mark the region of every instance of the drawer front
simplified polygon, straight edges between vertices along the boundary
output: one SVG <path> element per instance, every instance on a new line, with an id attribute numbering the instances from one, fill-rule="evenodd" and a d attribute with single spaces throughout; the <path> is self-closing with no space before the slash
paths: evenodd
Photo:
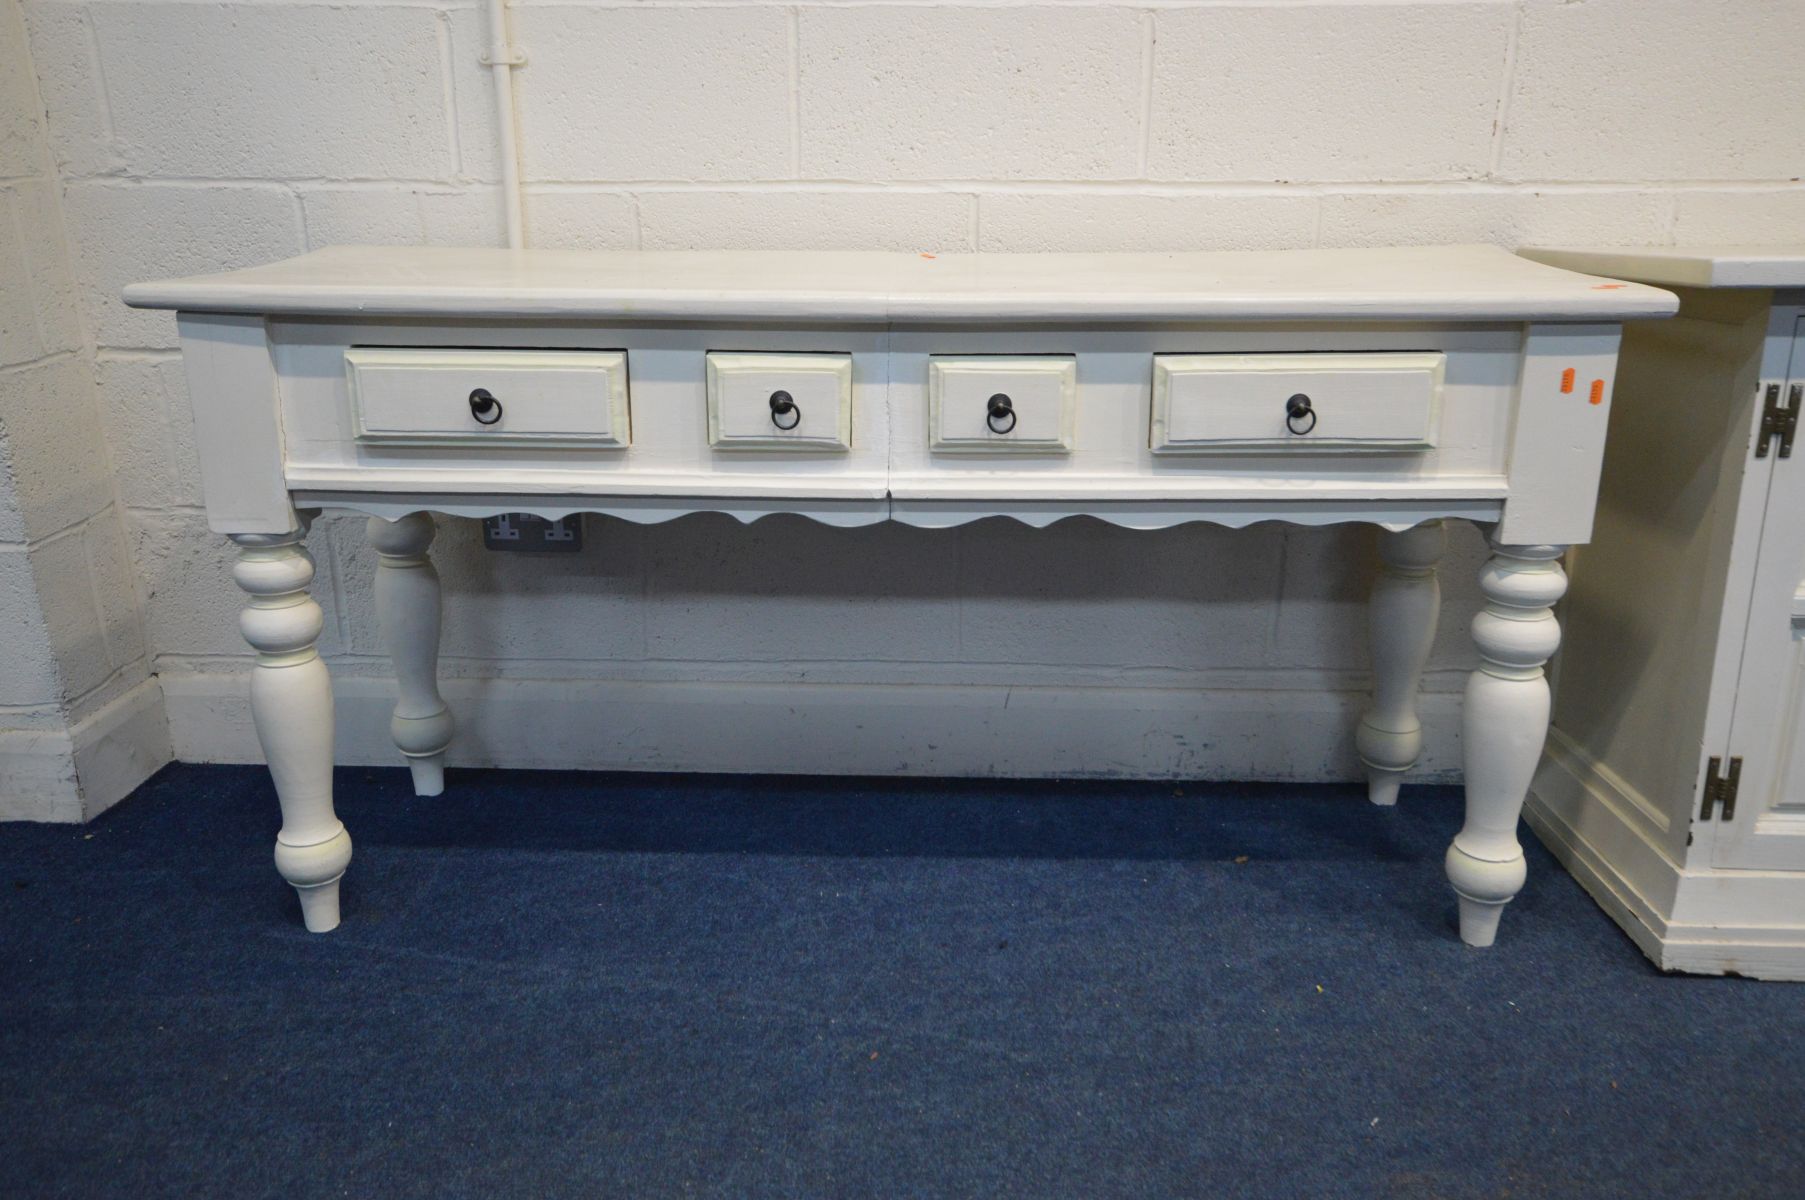
<path id="1" fill-rule="evenodd" d="M 538 445 L 567 443 L 604 448 L 625 448 L 630 442 L 627 356 L 623 351 L 591 351 L 353 348 L 345 352 L 345 366 L 356 435 L 359 442 L 394 444 Z"/>
<path id="2" fill-rule="evenodd" d="M 1072 356 L 935 356 L 929 362 L 929 395 L 930 449 L 939 452 L 1004 453 L 1069 453 L 1072 447 L 1076 397 L 1076 359 Z"/>
<path id="3" fill-rule="evenodd" d="M 1434 448 L 1445 362 L 1440 352 L 1368 352 L 1345 353 L 1159 355 L 1155 356 L 1150 447 L 1155 453 L 1262 452 L 1321 449 L 1392 452 Z"/>
<path id="4" fill-rule="evenodd" d="M 706 359 L 708 442 L 715 450 L 848 451 L 852 446 L 852 356 L 844 353 L 747 353 L 710 351 Z"/>

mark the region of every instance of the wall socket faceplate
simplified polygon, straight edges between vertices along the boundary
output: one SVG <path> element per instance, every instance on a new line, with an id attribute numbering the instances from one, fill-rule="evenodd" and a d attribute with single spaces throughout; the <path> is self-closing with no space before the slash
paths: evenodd
<path id="1" fill-rule="evenodd" d="M 582 514 L 576 514 L 554 521 L 523 513 L 504 513 L 483 520 L 483 540 L 485 549 L 503 551 L 574 552 L 582 548 Z"/>

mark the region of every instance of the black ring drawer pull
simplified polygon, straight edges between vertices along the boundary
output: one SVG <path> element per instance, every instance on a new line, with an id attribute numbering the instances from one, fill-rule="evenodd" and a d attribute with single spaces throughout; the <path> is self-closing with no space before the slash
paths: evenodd
<path id="1" fill-rule="evenodd" d="M 1301 436 L 1309 434 L 1317 425 L 1317 414 L 1313 408 L 1311 399 L 1308 395 L 1300 393 L 1291 396 L 1286 403 L 1286 423 L 1290 433 Z"/>
<path id="2" fill-rule="evenodd" d="M 987 424 L 991 431 L 998 434 L 1008 434 L 1016 427 L 1017 417 L 1010 398 L 1007 394 L 999 393 L 991 396 L 987 403 Z"/>
<path id="3" fill-rule="evenodd" d="M 480 424 L 487 426 L 496 424 L 503 417 L 503 405 L 487 389 L 477 388 L 470 393 L 468 401 L 472 417 Z"/>
<path id="4" fill-rule="evenodd" d="M 799 406 L 795 403 L 791 394 L 783 390 L 771 392 L 769 403 L 772 424 L 780 430 L 790 430 L 796 428 L 802 418 Z M 788 417 L 787 423 L 783 418 Z"/>

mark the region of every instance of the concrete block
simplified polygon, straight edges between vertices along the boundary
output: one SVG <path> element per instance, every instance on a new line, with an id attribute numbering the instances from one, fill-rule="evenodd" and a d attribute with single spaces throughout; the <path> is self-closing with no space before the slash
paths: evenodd
<path id="1" fill-rule="evenodd" d="M 50 166 L 40 101 L 25 28 L 19 6 L 9 0 L 0 7 L 0 179 L 42 175 Z"/>
<path id="2" fill-rule="evenodd" d="M 78 349 L 84 344 L 77 314 L 66 241 L 54 185 L 47 181 L 24 181 L 0 188 L 0 367 L 28 362 L 47 354 Z"/>
<path id="3" fill-rule="evenodd" d="M 847 530 L 822 526 L 794 516 L 771 516 L 746 527 L 725 516 L 704 515 L 653 528 L 648 549 L 647 654 L 653 658 L 726 662 L 893 661 L 958 661 L 958 593 L 954 546 L 946 533 L 888 524 Z"/>
<path id="4" fill-rule="evenodd" d="M 31 296 L 43 351 L 48 353 L 81 349 L 84 344 L 68 244 L 57 186 L 52 180 L 19 183 L 11 191 L 25 269 L 22 281 Z"/>
<path id="5" fill-rule="evenodd" d="M 1516 58 L 1516 83 L 1503 136 L 1501 174 L 1516 179 L 1700 180 L 1795 179 L 1805 174 L 1805 108 L 1795 102 L 1805 44 L 1805 21 L 1795 0 L 1589 0 L 1582 4 L 1531 3 L 1524 8 Z"/>
<path id="6" fill-rule="evenodd" d="M 23 547 L 0 547 L 0 624 L 7 632 L 0 640 L 0 705 L 12 707 L 61 705 L 62 687 L 43 617 L 31 564 Z M 9 715 L 5 724 L 16 727 L 17 722 Z"/>
<path id="7" fill-rule="evenodd" d="M 100 346 L 126 348 L 174 348 L 177 344 L 174 316 L 166 311 L 128 310 L 118 298 L 123 287 L 130 283 L 266 263 L 301 252 L 300 219 L 296 198 L 285 189 L 260 185 L 232 186 L 144 185 L 92 182 L 68 185 L 64 208 L 73 246 L 76 278 L 89 323 Z"/>
<path id="8" fill-rule="evenodd" d="M 1276 665 L 1287 668 L 1367 673 L 1371 665 L 1367 639 L 1368 601 L 1376 570 L 1375 530 L 1364 525 L 1284 528 L 1284 565 L 1273 650 Z M 1486 543 L 1469 522 L 1449 521 L 1447 551 L 1439 566 L 1442 595 L 1441 617 L 1427 670 L 1445 674 L 1443 686 L 1464 687 L 1460 675 L 1478 664 L 1467 627 L 1484 602 L 1476 582 L 1487 555 Z"/>
<path id="9" fill-rule="evenodd" d="M 1508 247 L 1531 244 L 1664 243 L 1672 206 L 1671 197 L 1656 192 L 1623 190 L 1594 192 L 1488 192 L 1350 193 L 1323 197 L 1320 244 L 1327 247 L 1488 242 Z"/>
<path id="10" fill-rule="evenodd" d="M 122 163 L 112 144 L 89 6 L 54 0 L 32 0 L 24 5 L 32 59 L 38 75 L 38 90 L 47 114 L 49 147 L 64 178 L 103 174 L 121 169 Z"/>
<path id="11" fill-rule="evenodd" d="M 4 435 L 24 538 L 35 541 L 99 513 L 112 502 L 105 431 L 100 426 L 91 367 L 74 358 L 62 358 L 0 375 L 0 432 Z"/>
<path id="12" fill-rule="evenodd" d="M 165 351 L 155 356 L 101 353 L 97 364 L 100 394 L 119 498 L 128 508 L 200 507 L 203 502 L 192 420 L 181 358 Z"/>
<path id="13" fill-rule="evenodd" d="M 493 70 L 479 61 L 489 52 L 490 38 L 485 6 L 479 4 L 439 14 L 449 29 L 450 76 L 453 99 L 453 116 L 457 147 L 457 172 L 460 179 L 493 182 L 501 178 L 493 77 Z M 510 5 L 512 26 L 519 31 L 520 8 Z M 522 74 L 516 73 L 517 91 Z"/>
<path id="14" fill-rule="evenodd" d="M 1184 195 L 1112 192 L 1110 193 L 984 193 L 978 198 L 980 249 L 1011 252 L 1266 249 L 1310 247 L 1314 242 L 1318 201 L 1313 196 L 1264 194 Z"/>
<path id="15" fill-rule="evenodd" d="M 1279 528 L 1232 530 L 1196 524 L 1155 531 L 1127 531 L 1088 519 L 1073 519 L 1036 531 L 1002 518 L 965 525 L 958 530 L 960 574 L 960 654 L 962 661 L 1185 670 L 1262 667 L 1270 663 L 1270 638 L 1284 542 Z"/>
<path id="16" fill-rule="evenodd" d="M 143 613 L 128 545 L 124 537 L 122 515 L 115 509 L 87 523 L 82 533 L 86 558 L 93 582 L 101 628 L 110 665 L 114 669 L 124 668 L 145 658 L 148 650 L 144 638 Z"/>
<path id="17" fill-rule="evenodd" d="M 0 423 L 0 551 L 23 544 L 26 537 L 23 516 L 19 508 L 11 463 L 11 450 L 4 426 Z M 9 378 L 0 373 L 0 406 L 14 399 L 9 392 Z"/>
<path id="18" fill-rule="evenodd" d="M 96 590 L 87 557 L 85 536 L 76 532 L 34 545 L 28 554 L 52 654 L 57 662 L 66 700 L 78 697 L 103 683 L 112 672 L 113 664 L 97 605 Z"/>
<path id="19" fill-rule="evenodd" d="M 1370 526 L 1343 525 L 1310 528 L 1281 526 L 1274 530 L 1284 541 L 1272 649 L 1273 665 L 1285 668 L 1364 673 L 1370 669 L 1366 627 L 1368 598 L 1376 571 L 1375 534 Z"/>
<path id="20" fill-rule="evenodd" d="M 523 217 L 529 245 L 542 248 L 597 250 L 630 250 L 638 247 L 637 216 L 632 198 L 617 192 L 557 191 L 539 191 L 527 189 L 523 197 Z"/>
<path id="21" fill-rule="evenodd" d="M 298 5 L 152 5 L 98 4 L 91 10 L 112 123 L 121 156 L 132 174 L 248 178 L 450 178 L 454 170 L 436 13 L 414 7 L 356 6 L 327 9 Z"/>
<path id="22" fill-rule="evenodd" d="M 298 188 L 306 224 L 307 249 L 349 244 L 387 245 L 493 246 L 505 244 L 501 196 L 494 184 L 461 189 L 393 187 L 348 189 L 324 187 Z"/>
<path id="23" fill-rule="evenodd" d="M 207 529 L 204 514 L 189 512 L 160 513 L 136 511 L 126 513 L 125 528 L 145 606 L 145 623 L 151 647 L 158 656 L 248 658 L 252 653 L 240 637 L 238 615 L 246 599 L 232 579 L 231 568 L 237 553 L 231 541 Z M 316 521 L 306 544 L 319 569 L 309 593 L 325 611 L 325 626 L 320 643 L 321 653 L 331 655 L 341 649 L 337 596 L 332 570 L 335 527 L 351 522 L 361 529 L 362 519 L 340 516 Z"/>
<path id="24" fill-rule="evenodd" d="M 946 8 L 922 6 L 878 7 L 800 9 L 801 172 L 804 177 L 843 179 L 1080 179 L 1132 177 L 1137 173 L 1145 30 L 1141 15 L 1126 9 L 1091 7 Z"/>
<path id="25" fill-rule="evenodd" d="M 9 192 L 0 189 L 0 280 L 7 281 L 0 289 L 0 368 L 33 361 L 43 355 L 44 349 L 38 326 L 33 291 L 24 282 L 30 274 L 13 211 L 15 201 Z"/>
<path id="26" fill-rule="evenodd" d="M 643 192 L 638 195 L 643 249 L 702 249 L 960 251 L 971 249 L 971 197 L 942 192 L 688 192 Z"/>
<path id="27" fill-rule="evenodd" d="M 530 62 L 516 77 L 524 172 L 529 179 L 570 180 L 748 179 L 786 177 L 791 173 L 789 18 L 783 9 L 763 5 L 738 8 L 520 8 L 513 13 L 514 35 Z"/>
<path id="28" fill-rule="evenodd" d="M 442 657 L 478 660 L 482 665 L 518 660 L 537 661 L 540 671 L 558 672 L 553 664 L 573 660 L 639 660 L 645 656 L 642 550 L 645 527 L 592 516 L 587 519 L 585 547 L 575 554 L 499 553 L 483 549 L 479 521 L 440 517 L 431 555 L 442 579 L 444 615 Z M 385 654 L 373 600 L 373 577 L 378 556 L 365 543 L 362 518 L 340 530 L 335 567 L 345 601 L 347 648 L 359 654 Z"/>
<path id="29" fill-rule="evenodd" d="M 1487 173 L 1513 7 L 1505 4 L 1361 4 L 1229 6 L 1157 10 L 1147 173 L 1156 179 L 1294 181 L 1465 179 Z"/>
<path id="30" fill-rule="evenodd" d="M 250 653 L 238 631 L 238 612 L 243 598 L 231 577 L 232 545 L 206 527 L 206 520 L 196 512 L 126 512 L 126 536 L 132 540 L 132 563 L 144 595 L 144 623 L 156 655 L 218 655 L 231 658 Z"/>
<path id="31" fill-rule="evenodd" d="M 1673 243 L 1682 245 L 1714 242 L 1757 245 L 1805 242 L 1805 187 L 1782 190 L 1751 192 L 1679 192 L 1672 198 L 1675 208 Z"/>

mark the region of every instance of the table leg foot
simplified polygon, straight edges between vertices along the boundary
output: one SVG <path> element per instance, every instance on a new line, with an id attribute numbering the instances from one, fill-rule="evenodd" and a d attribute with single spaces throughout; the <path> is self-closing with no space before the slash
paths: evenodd
<path id="1" fill-rule="evenodd" d="M 441 795 L 444 791 L 445 754 L 441 752 L 435 754 L 409 757 L 408 761 L 416 797 L 433 797 Z"/>

